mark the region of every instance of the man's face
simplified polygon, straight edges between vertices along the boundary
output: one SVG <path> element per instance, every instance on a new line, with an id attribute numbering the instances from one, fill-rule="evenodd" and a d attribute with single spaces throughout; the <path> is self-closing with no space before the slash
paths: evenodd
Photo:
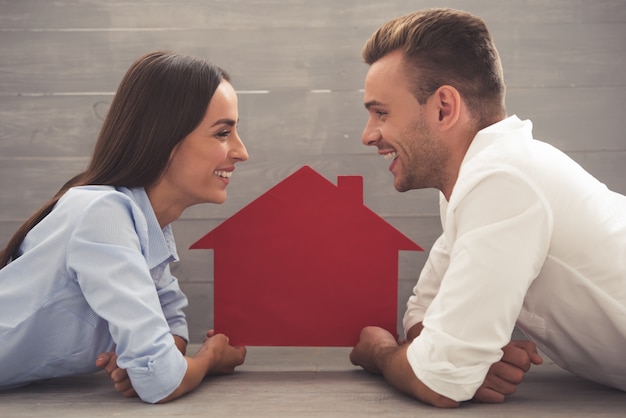
<path id="1" fill-rule="evenodd" d="M 383 157 L 392 160 L 389 169 L 394 177 L 394 187 L 401 192 L 413 189 L 434 187 L 441 188 L 441 182 L 448 154 L 447 148 L 432 133 L 428 117 L 433 107 L 429 102 L 421 106 L 411 91 L 409 82 L 402 63 L 402 52 L 396 51 L 385 56 L 371 65 L 365 80 L 364 104 L 369 113 L 369 119 L 362 135 L 362 142 L 369 146 L 376 146 Z"/>

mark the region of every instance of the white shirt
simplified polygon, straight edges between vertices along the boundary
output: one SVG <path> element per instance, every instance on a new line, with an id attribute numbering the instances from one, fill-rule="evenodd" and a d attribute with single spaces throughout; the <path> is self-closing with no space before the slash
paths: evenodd
<path id="1" fill-rule="evenodd" d="M 405 331 L 422 320 L 424 329 L 408 348 L 408 360 L 417 377 L 431 389 L 456 401 L 471 399 L 484 380 L 490 366 L 499 360 L 516 324 L 545 354 L 562 367 L 585 378 L 626 390 L 626 197 L 611 191 L 563 153 L 548 144 L 532 139 L 532 123 L 513 116 L 478 132 L 464 159 L 449 202 L 442 198 L 440 206 L 443 234 L 435 243 L 407 306 L 404 322 Z"/>

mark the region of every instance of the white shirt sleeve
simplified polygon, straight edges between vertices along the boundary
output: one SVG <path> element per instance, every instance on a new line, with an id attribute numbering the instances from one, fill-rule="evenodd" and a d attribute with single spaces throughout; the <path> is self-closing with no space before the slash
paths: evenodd
<path id="1" fill-rule="evenodd" d="M 457 185 L 448 207 L 444 229 L 445 242 L 449 247 L 449 265 L 441 280 L 439 288 L 435 289 L 439 261 L 434 261 L 428 265 L 425 286 L 417 285 L 418 298 L 410 303 L 418 312 L 427 304 L 423 319 L 424 330 L 410 345 L 407 355 L 410 364 L 417 377 L 434 391 L 457 401 L 470 400 L 483 381 L 490 366 L 499 360 L 502 354 L 501 348 L 508 343 L 528 288 L 541 269 L 549 247 L 552 223 L 546 201 L 530 184 L 521 173 L 495 169 L 488 171 L 481 167 L 481 177 Z M 420 316 L 411 312 L 408 324 Z M 442 260 L 443 255 L 436 255 L 433 260 Z M 418 301 L 423 292 L 425 302 Z M 471 174 L 465 173 L 466 178 L 472 178 Z"/>
<path id="2" fill-rule="evenodd" d="M 439 289 L 440 284 L 449 264 L 449 255 L 446 250 L 445 245 L 445 236 L 442 234 L 434 243 L 424 267 L 414 288 L 412 296 L 407 300 L 407 307 L 403 319 L 403 325 L 405 336 L 406 337 L 410 329 L 417 324 L 423 321 L 424 315 L 426 311 Z"/>

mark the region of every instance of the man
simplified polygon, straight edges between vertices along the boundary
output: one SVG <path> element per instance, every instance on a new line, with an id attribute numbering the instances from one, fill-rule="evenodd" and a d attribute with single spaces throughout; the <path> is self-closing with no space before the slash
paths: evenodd
<path id="1" fill-rule="evenodd" d="M 352 362 L 373 373 L 380 373 L 399 390 L 435 406 L 453 407 L 468 399 L 499 403 L 516 388 L 531 365 L 542 363 L 534 345 L 562 367 L 580 376 L 626 391 L 626 197 L 611 191 L 556 148 L 532 138 L 531 123 L 506 114 L 504 103 L 505 89 L 499 57 L 484 21 L 464 12 L 447 9 L 430 9 L 394 19 L 377 30 L 363 47 L 363 58 L 370 66 L 365 83 L 364 103 L 370 115 L 361 140 L 392 161 L 390 168 L 397 191 L 434 187 L 440 190 L 443 233 L 435 243 L 408 304 L 404 320 L 407 344 L 397 343 L 391 334 L 377 327 L 366 327 L 350 356 Z M 509 341 L 515 324 L 529 337 L 530 341 Z"/>

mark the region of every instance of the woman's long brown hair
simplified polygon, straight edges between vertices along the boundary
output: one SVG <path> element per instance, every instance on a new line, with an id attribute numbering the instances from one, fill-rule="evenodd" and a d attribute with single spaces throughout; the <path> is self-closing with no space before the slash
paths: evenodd
<path id="1" fill-rule="evenodd" d="M 119 187 L 145 187 L 157 181 L 166 167 L 173 148 L 198 126 L 204 116 L 209 103 L 219 84 L 224 80 L 229 81 L 230 77 L 223 69 L 198 58 L 181 55 L 166 51 L 156 51 L 142 56 L 131 65 L 121 82 L 102 126 L 87 169 L 66 182 L 54 196 L 19 227 L 0 254 L 0 269 L 18 257 L 21 245 L 28 232 L 51 212 L 60 198 L 72 187 L 84 185 L 109 185 Z"/>

